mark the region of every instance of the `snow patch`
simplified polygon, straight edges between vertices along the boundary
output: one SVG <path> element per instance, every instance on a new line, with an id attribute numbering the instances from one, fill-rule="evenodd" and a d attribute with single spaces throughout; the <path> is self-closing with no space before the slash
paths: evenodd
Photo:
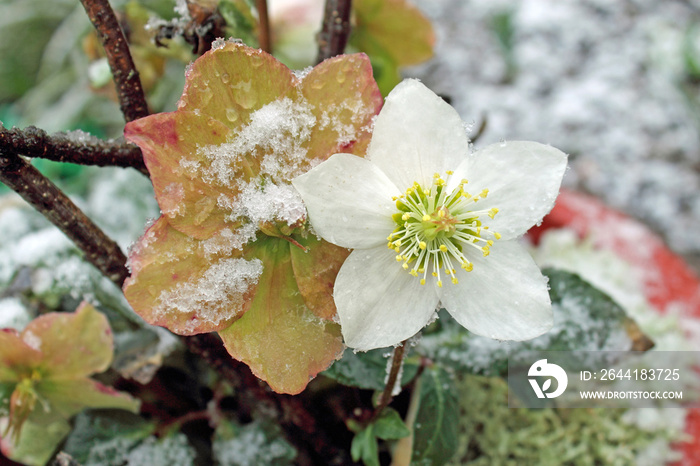
<path id="1" fill-rule="evenodd" d="M 250 115 L 250 122 L 234 135 L 231 141 L 220 145 L 203 146 L 198 149 L 198 153 L 210 161 L 210 167 L 201 169 L 205 179 L 229 186 L 239 175 L 239 170 L 234 168 L 250 162 L 247 157 L 262 157 L 261 174 L 270 176 L 274 179 L 289 181 L 299 174 L 306 168 L 305 164 L 307 152 L 303 145 L 309 138 L 317 119 L 312 113 L 313 108 L 307 101 L 295 102 L 286 97 L 265 105 Z"/>
<path id="2" fill-rule="evenodd" d="M 162 291 L 159 297 L 159 303 L 155 310 L 157 315 L 168 313 L 183 313 L 188 314 L 197 309 L 197 320 L 209 322 L 215 325 L 229 317 L 240 307 L 249 288 L 256 284 L 263 270 L 263 264 L 258 258 L 250 261 L 240 258 L 233 259 L 224 259 L 209 267 L 202 275 L 185 282 L 180 282 L 172 289 Z M 193 320 L 192 327 L 197 324 Z"/>

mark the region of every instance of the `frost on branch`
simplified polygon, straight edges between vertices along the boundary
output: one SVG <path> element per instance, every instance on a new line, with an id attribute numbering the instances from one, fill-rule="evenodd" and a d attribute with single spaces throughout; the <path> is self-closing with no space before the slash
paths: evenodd
<path id="1" fill-rule="evenodd" d="M 331 58 L 300 77 L 265 52 L 228 42 L 202 56 L 188 69 L 185 88 L 176 112 L 153 115 L 126 125 L 125 136 L 141 147 L 163 215 L 136 244 L 130 256 L 132 273 L 123 290 L 134 309 L 146 320 L 180 334 L 220 331 L 230 353 L 250 366 L 253 371 L 279 392 L 299 393 L 311 378 L 330 364 L 343 349 L 332 297 L 332 283 L 348 251 L 315 239 L 305 228 L 306 214 L 303 203 L 289 182 L 339 151 L 364 156 L 370 138 L 372 122 L 382 103 L 367 57 L 360 54 Z"/>

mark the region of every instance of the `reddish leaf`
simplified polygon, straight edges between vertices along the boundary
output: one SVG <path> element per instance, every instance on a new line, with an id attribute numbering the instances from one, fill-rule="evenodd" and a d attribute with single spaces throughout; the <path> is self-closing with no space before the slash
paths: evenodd
<path id="1" fill-rule="evenodd" d="M 126 280 L 124 287 L 125 296 L 135 310 L 149 323 L 166 327 L 175 333 L 187 335 L 219 330 L 227 327 L 247 310 L 256 287 L 253 275 L 255 265 L 240 257 L 242 252 L 232 247 L 233 234 L 227 229 L 207 241 L 197 240 L 183 234 L 171 227 L 165 218 L 161 217 L 144 235 L 134 249 L 130 257 L 132 276 Z"/>
<path id="2" fill-rule="evenodd" d="M 41 366 L 43 376 L 58 379 L 65 379 L 85 376 L 95 373 L 102 372 L 108 368 L 112 360 L 113 354 L 113 336 L 108 322 L 105 316 L 97 311 L 93 306 L 87 303 L 82 303 L 74 313 L 52 313 L 41 316 L 29 323 L 22 333 L 24 340 L 30 342 L 44 354 Z"/>
<path id="3" fill-rule="evenodd" d="M 227 141 L 229 130 L 225 125 L 206 116 L 188 112 L 179 111 L 153 115 L 128 123 L 125 129 L 125 137 L 141 147 L 145 161 L 150 173 L 159 205 L 173 227 L 184 233 L 197 238 L 205 239 L 210 237 L 225 226 L 225 217 L 229 212 L 217 206 L 217 197 L 223 193 L 230 194 L 236 189 L 229 184 L 222 183 L 212 176 L 204 178 L 203 173 L 212 163 L 200 148 L 209 145 L 220 145 Z M 234 169 L 234 176 L 239 177 L 245 175 L 242 168 Z"/>
<path id="4" fill-rule="evenodd" d="M 301 84 L 301 92 L 313 107 L 313 112 L 317 119 L 317 123 L 306 147 L 308 151 L 308 158 L 322 161 L 335 153 L 341 152 L 364 156 L 371 137 L 372 121 L 381 108 L 383 100 L 372 74 L 372 68 L 368 57 L 363 54 L 353 54 L 334 57 L 323 62 L 310 71 Z"/>

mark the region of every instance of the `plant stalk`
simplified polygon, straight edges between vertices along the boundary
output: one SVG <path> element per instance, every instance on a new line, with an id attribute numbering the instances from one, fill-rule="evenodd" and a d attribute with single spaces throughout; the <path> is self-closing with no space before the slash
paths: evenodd
<path id="1" fill-rule="evenodd" d="M 347 44 L 351 29 L 350 15 L 351 15 L 352 0 L 326 0 L 322 25 L 318 40 L 319 44 L 317 63 L 324 61 L 324 60 L 343 53 Z"/>
<path id="2" fill-rule="evenodd" d="M 44 130 L 31 126 L 21 130 L 17 128 L 7 129 L 0 125 L 0 154 L 10 154 L 21 155 L 33 158 L 42 158 L 54 161 L 84 165 L 128 167 L 134 168 L 149 177 L 149 174 L 144 162 L 141 150 L 138 146 L 124 142 L 110 142 L 91 137 L 80 140 L 65 133 L 56 133 L 49 136 Z"/>
<path id="3" fill-rule="evenodd" d="M 107 0 L 80 0 L 97 32 L 106 54 L 116 87 L 121 110 L 127 122 L 149 115 L 149 113 L 138 71 L 136 69 L 130 51 L 128 43 L 114 12 Z"/>
<path id="4" fill-rule="evenodd" d="M 392 356 L 392 361 L 390 370 L 385 387 L 372 415 L 372 420 L 376 419 L 381 413 L 384 408 L 391 402 L 396 384 L 401 382 L 398 379 L 402 367 L 405 354 L 405 345 L 407 340 L 403 340 L 399 345 L 394 348 Z"/>
<path id="5" fill-rule="evenodd" d="M 126 257 L 117 244 L 98 227 L 55 185 L 24 159 L 16 155 L 7 155 L 0 152 L 0 180 L 16 192 L 57 227 L 84 252 L 86 260 L 92 264 L 120 288 L 128 275 L 126 264 Z"/>

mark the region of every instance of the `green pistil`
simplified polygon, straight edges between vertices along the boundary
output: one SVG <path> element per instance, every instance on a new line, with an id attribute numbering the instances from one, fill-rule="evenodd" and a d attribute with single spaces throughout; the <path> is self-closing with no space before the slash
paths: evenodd
<path id="1" fill-rule="evenodd" d="M 425 284 L 428 273 L 435 277 L 438 286 L 442 287 L 441 270 L 451 278 L 452 283 L 457 284 L 456 265 L 470 272 L 474 266 L 463 253 L 465 244 L 479 251 L 486 257 L 494 239 L 500 239 L 500 234 L 489 231 L 487 226 L 483 226 L 480 218 L 487 216 L 493 218 L 499 209 L 481 210 L 473 210 L 474 204 L 487 196 L 489 190 L 484 190 L 478 195 L 472 196 L 464 190 L 465 179 L 449 194 L 446 185 L 452 173 L 448 171 L 446 180 L 435 174 L 431 188 L 426 190 L 417 183 L 406 190 L 405 194 L 395 199 L 398 212 L 391 216 L 397 227 L 388 238 L 388 247 L 397 253 L 397 262 L 403 262 L 402 267 L 415 277 L 423 276 L 420 280 L 421 284 Z"/>

